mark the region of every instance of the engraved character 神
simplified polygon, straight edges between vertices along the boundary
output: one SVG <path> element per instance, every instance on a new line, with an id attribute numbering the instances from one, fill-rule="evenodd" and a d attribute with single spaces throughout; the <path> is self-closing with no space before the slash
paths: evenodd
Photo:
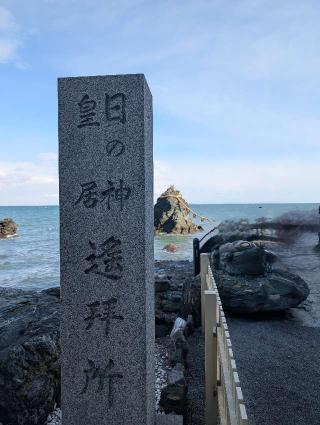
<path id="1" fill-rule="evenodd" d="M 89 244 L 93 251 L 87 258 L 86 256 L 86 260 L 92 264 L 85 271 L 86 274 L 93 273 L 100 275 L 112 280 L 117 280 L 121 279 L 121 272 L 123 271 L 122 260 L 123 260 L 121 246 L 121 241 L 118 239 L 116 239 L 112 236 L 104 242 L 97 246 L 97 244 L 93 242 L 89 241 Z"/>
<path id="2" fill-rule="evenodd" d="M 100 124 L 99 122 L 95 121 L 96 112 L 95 111 L 96 107 L 96 103 L 94 100 L 90 100 L 89 96 L 86 93 L 82 98 L 80 102 L 78 103 L 80 115 L 80 122 L 78 126 L 80 128 L 87 126 L 99 126 Z"/>
<path id="3" fill-rule="evenodd" d="M 106 190 L 101 192 L 101 196 L 102 195 L 104 199 L 107 198 L 107 205 L 109 211 L 111 209 L 110 202 L 114 200 L 120 203 L 120 209 L 122 212 L 123 208 L 125 199 L 126 200 L 130 197 L 131 191 L 130 187 L 125 187 L 122 179 L 120 179 L 119 187 L 115 187 L 114 182 L 108 180 L 109 188 Z"/>
<path id="4" fill-rule="evenodd" d="M 96 366 L 93 360 L 88 359 L 89 368 L 83 370 L 85 377 L 85 385 L 79 394 L 85 394 L 88 390 L 90 383 L 96 381 L 95 392 L 100 393 L 104 391 L 105 387 L 105 383 L 107 383 L 108 393 L 108 406 L 110 409 L 113 405 L 113 400 L 114 380 L 123 378 L 123 374 L 115 372 L 111 372 L 114 368 L 114 362 L 111 358 L 107 365 L 103 367 Z"/>
<path id="5" fill-rule="evenodd" d="M 118 93 L 112 96 L 111 96 L 107 94 L 105 96 L 105 111 L 107 120 L 110 121 L 117 120 L 124 124 L 126 121 L 126 96 L 122 93 Z"/>
<path id="6" fill-rule="evenodd" d="M 88 330 L 92 328 L 96 320 L 100 320 L 101 322 L 105 322 L 105 332 L 108 337 L 111 320 L 124 320 L 123 316 L 115 314 L 115 307 L 117 302 L 116 298 L 113 297 L 105 301 L 99 302 L 101 301 L 96 301 L 86 305 L 90 310 L 90 315 L 84 319 L 87 324 L 86 330 Z"/>

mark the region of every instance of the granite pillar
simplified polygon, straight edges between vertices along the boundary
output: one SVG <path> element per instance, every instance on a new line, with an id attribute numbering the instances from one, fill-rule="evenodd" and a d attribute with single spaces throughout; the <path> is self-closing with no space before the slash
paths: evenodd
<path id="1" fill-rule="evenodd" d="M 144 75 L 128 75 L 64 78 L 58 80 L 59 102 L 59 163 L 60 185 L 60 234 L 62 317 L 62 425 L 155 425 L 154 358 L 153 207 L 152 112 L 152 98 Z"/>

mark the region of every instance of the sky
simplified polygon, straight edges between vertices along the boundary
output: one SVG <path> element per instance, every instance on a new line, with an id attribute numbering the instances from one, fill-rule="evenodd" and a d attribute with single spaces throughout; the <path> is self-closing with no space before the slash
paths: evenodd
<path id="1" fill-rule="evenodd" d="M 46 205 L 58 203 L 58 189 L 57 78 L 68 76 L 144 73 L 153 95 L 154 105 L 154 136 L 155 198 L 170 185 L 174 184 L 190 203 L 319 202 L 320 172 L 320 0 L 148 0 L 0 0 L 0 205 Z"/>

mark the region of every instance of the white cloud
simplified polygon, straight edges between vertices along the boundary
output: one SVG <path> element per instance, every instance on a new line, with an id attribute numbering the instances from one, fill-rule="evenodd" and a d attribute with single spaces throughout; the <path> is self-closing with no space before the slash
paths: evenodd
<path id="1" fill-rule="evenodd" d="M 58 204 L 58 171 L 57 160 L 53 156 L 48 160 L 48 153 L 46 154 L 40 154 L 38 159 L 34 161 L 22 162 L 0 162 L 0 186 L 1 194 L 0 205 L 37 205 Z"/>
<path id="2" fill-rule="evenodd" d="M 21 67 L 21 62 L 18 57 L 18 50 L 21 45 L 21 36 L 19 27 L 14 17 L 10 11 L 5 8 L 0 6 L 0 64 L 8 63 L 8 62 L 12 61 L 16 62 L 17 66 Z"/>
<path id="3" fill-rule="evenodd" d="M 17 24 L 12 14 L 5 8 L 0 6 L 0 31 L 8 30 L 10 31 L 17 28 Z"/>
<path id="4" fill-rule="evenodd" d="M 192 162 L 188 161 L 155 161 L 155 199 L 170 185 L 174 184 L 183 194 L 188 201 L 192 203 L 268 203 L 277 202 L 282 203 L 317 202 L 320 183 L 319 165 L 317 160 L 308 160 L 302 161 L 297 159 L 287 160 L 266 161 L 262 160 L 249 162 L 232 160 Z"/>
<path id="5" fill-rule="evenodd" d="M 47 152 L 39 154 L 38 158 L 42 161 L 57 161 L 58 159 L 58 154 L 55 152 Z"/>

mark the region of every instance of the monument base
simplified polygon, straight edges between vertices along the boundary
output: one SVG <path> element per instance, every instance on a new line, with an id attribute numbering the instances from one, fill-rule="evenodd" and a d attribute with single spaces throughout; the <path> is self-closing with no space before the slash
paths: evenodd
<path id="1" fill-rule="evenodd" d="M 183 418 L 182 416 L 172 415 L 156 415 L 156 425 L 182 425 L 183 423 Z"/>

